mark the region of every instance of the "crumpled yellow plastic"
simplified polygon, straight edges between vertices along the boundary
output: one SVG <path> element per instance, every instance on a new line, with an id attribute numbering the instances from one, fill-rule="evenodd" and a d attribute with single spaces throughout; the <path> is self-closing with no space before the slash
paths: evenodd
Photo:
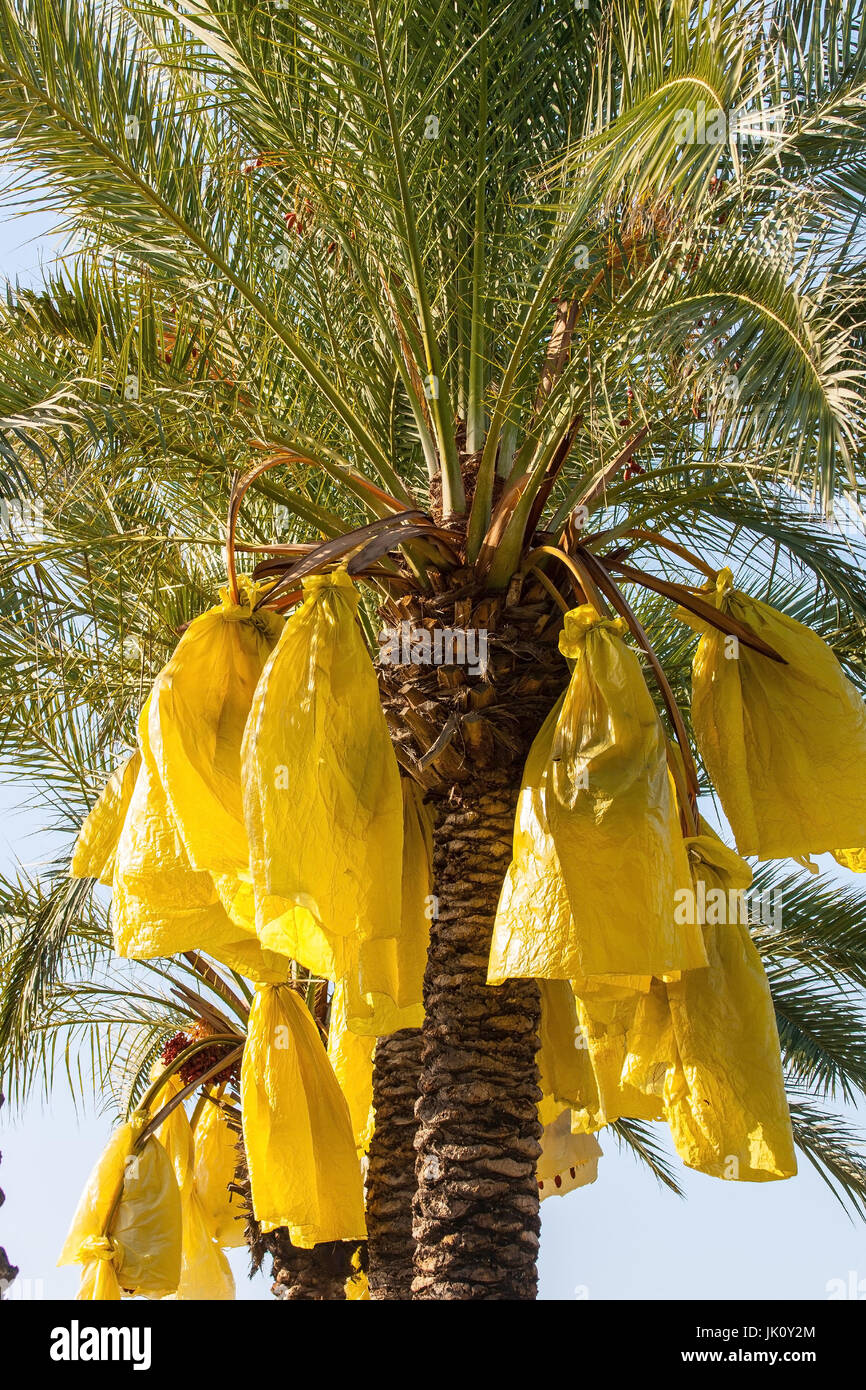
<path id="1" fill-rule="evenodd" d="M 375 672 L 357 620 L 358 596 L 347 574 L 339 572 L 304 579 L 305 601 L 288 620 L 257 687 L 243 745 L 244 802 L 256 899 L 256 922 L 262 944 L 295 959 L 315 973 L 337 981 L 351 962 L 345 957 L 346 938 L 354 934 L 363 939 L 398 937 L 400 930 L 401 896 L 393 889 L 401 866 L 403 809 L 398 767 L 381 706 Z"/>
<path id="2" fill-rule="evenodd" d="M 346 1301 L 369 1301 L 370 1297 L 368 1280 L 366 1271 L 361 1268 L 360 1259 L 360 1251 L 356 1250 L 352 1257 L 352 1272 L 346 1282 L 345 1287 Z"/>
<path id="3" fill-rule="evenodd" d="M 623 640 L 623 621 L 602 619 L 589 604 L 566 613 L 559 648 L 574 663 L 570 685 L 543 725 L 527 758 L 515 822 L 512 860 L 498 905 L 488 972 L 489 984 L 513 977 L 562 978 L 627 975 L 662 975 L 707 963 L 699 928 L 675 925 L 671 908 L 675 887 L 688 881 L 688 868 L 668 772 L 664 733 L 636 657 Z"/>
<path id="4" fill-rule="evenodd" d="M 598 1175 L 598 1162 L 603 1150 L 594 1135 L 572 1131 L 570 1111 L 566 1109 L 544 1127 L 541 1140 L 541 1154 L 538 1160 L 536 1172 L 540 1197 L 542 1201 L 551 1196 L 558 1195 L 563 1196 L 576 1189 L 594 1183 Z"/>
<path id="5" fill-rule="evenodd" d="M 80 1285 L 75 1298 L 80 1301 L 119 1301 L 122 1297 L 117 1275 L 117 1264 L 119 1248 L 108 1236 L 89 1236 L 81 1244 L 78 1253 L 82 1269 Z"/>
<path id="6" fill-rule="evenodd" d="M 553 1122 L 565 1108 L 578 1107 L 582 1104 L 581 1098 L 593 1089 L 594 1083 L 589 1060 L 579 1027 L 573 991 L 568 981 L 540 979 L 538 983 L 541 1003 L 537 1060 L 542 1098 L 538 1104 L 539 1119 L 544 1127 Z"/>
<path id="7" fill-rule="evenodd" d="M 363 1183 L 348 1108 L 328 1058 L 315 1021 L 297 993 L 288 986 L 266 986 L 258 990 L 251 1009 L 241 1072 L 242 1120 L 255 1216 L 265 1232 L 287 1226 L 292 1243 L 304 1249 L 326 1241 L 365 1238 Z"/>
<path id="8" fill-rule="evenodd" d="M 538 1062 L 542 1098 L 538 1105 L 539 1119 L 547 1127 L 567 1108 L 571 1111 L 571 1125 L 573 1133 L 591 1133 L 624 1116 L 652 1120 L 664 1118 L 660 1099 L 630 1085 L 622 1076 L 629 1058 L 629 1035 L 642 993 L 629 985 L 595 980 L 588 982 L 538 980 L 541 1003 Z"/>
<path id="9" fill-rule="evenodd" d="M 364 1270 L 359 1270 L 347 1279 L 345 1287 L 345 1293 L 346 1301 L 370 1301 L 370 1294 L 367 1274 Z"/>
<path id="10" fill-rule="evenodd" d="M 646 992 L 618 985 L 600 984 L 575 996 L 578 1032 L 578 1051 L 585 1053 L 590 1079 L 572 1108 L 572 1130 L 577 1133 L 591 1133 L 618 1119 L 660 1120 L 665 1117 L 660 1093 L 666 1074 L 671 1045 L 669 1017 L 665 1014 L 655 1027 L 646 1013 L 651 984 Z M 641 1086 L 634 1084 L 634 1077 L 640 1078 Z"/>
<path id="11" fill-rule="evenodd" d="M 183 1251 L 181 1276 L 175 1297 L 180 1301 L 229 1301 L 235 1298 L 235 1281 L 227 1259 L 215 1238 L 212 1225 L 205 1211 L 194 1184 L 183 1202 L 182 1215 L 182 1231 Z"/>
<path id="12" fill-rule="evenodd" d="M 839 850 L 833 852 L 834 857 L 840 865 L 853 872 L 866 873 L 866 847 L 857 849 Z"/>
<path id="13" fill-rule="evenodd" d="M 219 886 L 209 872 L 192 868 L 170 810 L 150 748 L 150 699 L 139 716 L 138 731 L 141 762 L 117 848 L 112 887 L 112 921 L 117 955 L 140 959 L 177 954 L 190 950 L 204 950 L 231 968 L 258 982 L 283 982 L 291 972 L 291 962 L 279 953 L 263 949 L 256 937 L 251 886 L 224 874 Z M 223 902 L 229 895 L 234 905 L 232 919 Z M 246 892 L 248 917 L 241 910 Z"/>
<path id="14" fill-rule="evenodd" d="M 218 1244 L 221 1248 L 233 1248 L 245 1245 L 245 1217 L 238 1198 L 229 1191 L 229 1184 L 235 1180 L 238 1155 L 237 1150 L 239 1135 L 230 1127 L 226 1112 L 208 1090 L 208 1097 L 200 1112 L 194 1128 L 194 1163 L 195 1187 Z"/>
<path id="15" fill-rule="evenodd" d="M 404 777 L 401 781 L 403 804 L 403 830 L 400 933 L 396 938 L 353 939 L 346 943 L 344 957 L 349 963 L 339 984 L 346 1024 L 352 1031 L 372 1038 L 385 1036 L 405 1028 L 421 1027 L 424 1019 L 423 984 L 429 944 L 432 883 L 432 819 L 423 801 L 423 790 L 415 783 Z"/>
<path id="16" fill-rule="evenodd" d="M 246 932 L 254 920 L 241 784 L 241 745 L 256 686 L 285 625 L 281 616 L 265 608 L 253 611 L 263 589 L 244 575 L 238 576 L 239 603 L 233 603 L 226 588 L 220 590 L 220 603 L 190 622 L 171 658 L 154 682 L 148 707 L 148 736 L 151 755 L 168 807 L 192 870 L 211 873 L 227 911 Z"/>
<path id="17" fill-rule="evenodd" d="M 729 895 L 728 921 L 702 926 L 709 963 L 707 969 L 688 972 L 665 987 L 678 1064 L 668 1072 L 664 1088 L 665 1111 L 677 1151 L 687 1165 L 714 1176 L 742 1181 L 763 1181 L 794 1176 L 797 1165 L 782 1068 L 778 1031 L 771 994 L 759 953 L 732 895 L 748 888 L 752 878 L 749 866 L 704 826 L 702 834 L 686 839 L 695 880 L 704 880 L 707 896 L 714 890 Z"/>
<path id="18" fill-rule="evenodd" d="M 368 1149 L 374 1128 L 373 1087 L 373 1057 L 376 1040 L 374 1036 L 358 1034 L 350 1029 L 347 1017 L 347 1006 L 344 986 L 338 983 L 332 995 L 327 1050 L 328 1058 L 348 1106 L 356 1148 L 361 1155 Z"/>
<path id="19" fill-rule="evenodd" d="M 123 956 L 146 958 L 199 949 L 257 982 L 282 982 L 290 976 L 291 962 L 277 952 L 263 950 L 257 937 L 246 831 L 241 812 L 240 761 L 241 740 L 256 681 L 283 625 L 281 618 L 267 612 L 251 613 L 260 587 L 239 576 L 240 603 L 233 604 L 221 589 L 221 604 L 193 621 L 155 683 L 138 721 L 140 765 L 117 846 L 112 910 L 116 952 Z"/>
<path id="20" fill-rule="evenodd" d="M 181 1273 L 181 1201 L 172 1164 L 162 1144 L 152 1136 L 135 1149 L 145 1120 L 141 1117 L 116 1129 L 88 1180 L 57 1264 L 81 1263 L 84 1267 L 79 1298 L 116 1298 L 119 1292 L 159 1299 L 176 1291 Z"/>
<path id="21" fill-rule="evenodd" d="M 178 1300 L 232 1300 L 235 1296 L 234 1277 L 217 1240 L 216 1223 L 210 1219 L 198 1188 L 198 1172 L 193 1132 L 184 1105 L 180 1104 L 174 1108 L 161 1124 L 157 1133 L 173 1167 L 181 1201 L 181 1237 L 182 1251 L 180 1279 L 174 1297 Z M 168 1079 L 158 1095 L 156 1104 L 160 1109 L 181 1092 L 184 1083 L 176 1072 Z"/>
<path id="22" fill-rule="evenodd" d="M 193 949 L 215 950 L 232 942 L 241 933 L 227 915 L 210 874 L 193 870 L 174 825 L 150 750 L 148 727 L 149 700 L 137 722 L 142 761 L 117 847 L 116 863 L 113 879 L 112 918 L 117 955 L 138 958 L 170 955 Z"/>
<path id="23" fill-rule="evenodd" d="M 109 886 L 113 877 L 117 845 L 128 809 L 141 761 L 140 754 L 137 750 L 113 772 L 93 808 L 81 826 L 73 851 L 69 875 L 74 878 L 93 878 Z"/>
<path id="24" fill-rule="evenodd" d="M 699 749 L 733 832 L 739 852 L 765 859 L 801 856 L 866 844 L 866 706 L 827 645 L 812 630 L 734 588 L 731 570 L 723 569 L 701 596 L 773 647 L 787 661 L 785 666 L 731 639 L 683 609 L 677 615 L 702 635 L 693 662 L 692 717 Z"/>

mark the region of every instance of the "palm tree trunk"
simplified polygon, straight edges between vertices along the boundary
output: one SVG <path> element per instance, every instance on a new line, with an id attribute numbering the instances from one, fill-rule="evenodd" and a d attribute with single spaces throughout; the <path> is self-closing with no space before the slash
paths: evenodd
<path id="1" fill-rule="evenodd" d="M 415 1112 L 421 1066 L 421 1029 L 405 1029 L 377 1041 L 374 1057 L 373 1091 L 375 1114 L 375 1127 L 369 1151 L 366 1204 L 369 1267 L 368 1277 L 371 1300 L 391 1301 L 412 1299 L 414 1240 L 412 1229 L 412 1204 L 415 1192 L 415 1138 L 417 1127 Z"/>
<path id="2" fill-rule="evenodd" d="M 280 1229 L 262 1237 L 263 1243 L 273 1259 L 271 1292 L 277 1299 L 293 1301 L 346 1301 L 345 1285 L 352 1272 L 351 1259 L 354 1246 L 345 1242 L 334 1242 L 305 1249 L 294 1247 L 285 1229 Z"/>
<path id="3" fill-rule="evenodd" d="M 488 661 L 475 669 L 465 662 L 425 666 L 403 656 L 401 664 L 380 663 L 379 690 L 401 766 L 423 786 L 436 815 L 433 889 L 439 901 L 431 923 L 417 1117 L 413 1299 L 532 1299 L 535 1295 L 539 1221 L 535 1165 L 539 1149 L 536 1054 L 540 1004 L 533 981 L 516 981 L 492 988 L 485 984 L 490 941 L 501 885 L 510 859 L 515 808 L 525 760 L 535 734 L 568 680 L 568 672 L 556 645 L 561 619 L 544 588 L 530 579 L 514 583 L 507 594 L 472 596 L 473 577 L 469 571 L 453 575 L 454 592 L 400 599 L 399 614 L 413 629 L 457 629 L 483 637 Z"/>
<path id="4" fill-rule="evenodd" d="M 540 1004 L 534 981 L 514 981 L 495 988 L 485 985 L 491 931 L 501 885 L 510 858 L 516 793 L 512 774 L 489 772 L 450 790 L 442 805 L 434 843 L 434 870 L 439 913 L 431 924 L 431 944 L 425 983 L 425 1018 L 419 1100 L 414 1234 L 416 1240 L 414 1294 L 415 1299 L 534 1299 L 537 1287 L 536 1264 L 540 1226 L 535 1164 L 540 1151 L 536 1054 Z"/>

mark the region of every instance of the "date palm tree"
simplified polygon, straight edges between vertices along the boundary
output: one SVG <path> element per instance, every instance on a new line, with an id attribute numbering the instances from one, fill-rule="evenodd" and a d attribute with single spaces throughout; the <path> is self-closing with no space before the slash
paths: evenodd
<path id="1" fill-rule="evenodd" d="M 533 1298 L 538 1244 L 537 987 L 532 980 L 486 985 L 487 955 L 526 751 L 569 676 L 556 644 L 563 611 L 586 598 L 625 617 L 654 682 L 661 719 L 688 754 L 688 644 L 670 602 L 688 604 L 693 572 L 735 563 L 746 585 L 821 630 L 862 690 L 866 601 L 856 520 L 863 469 L 863 209 L 866 186 L 866 42 L 854 5 L 734 3 L 430 3 L 190 0 L 183 4 L 0 0 L 0 133 L 16 169 L 7 196 L 55 210 L 70 238 L 68 255 L 38 291 L 8 290 L 0 352 L 5 493 L 40 504 L 41 536 L 10 541 L 3 577 L 3 754 L 22 775 L 50 776 L 60 813 L 73 822 L 119 746 L 180 626 L 210 601 L 214 584 L 250 556 L 283 600 L 301 576 L 344 562 L 365 589 L 361 615 L 373 651 L 380 625 L 486 633 L 485 667 L 379 664 L 380 692 L 399 762 L 433 807 L 435 895 L 421 1032 L 380 1042 L 368 1196 L 373 1297 Z M 776 999 L 799 1145 L 857 1206 L 866 1188 L 852 1133 L 809 1097 L 862 1089 L 866 1064 L 858 1010 L 866 935 L 857 891 L 832 895 L 791 869 L 792 907 L 783 934 L 758 933 Z M 58 941 L 33 939 L 34 999 L 60 967 L 70 911 L 63 909 Z M 644 1127 L 623 1124 L 623 1134 L 672 1182 Z M 686 756 L 691 799 L 709 784 Z M 20 1026 L 9 1033 L 12 1057 L 28 1055 Z M 854 537 L 827 520 L 844 508 Z"/>

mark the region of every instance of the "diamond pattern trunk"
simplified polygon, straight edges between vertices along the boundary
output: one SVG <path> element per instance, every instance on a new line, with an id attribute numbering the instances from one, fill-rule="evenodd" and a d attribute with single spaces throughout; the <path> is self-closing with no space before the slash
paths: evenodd
<path id="1" fill-rule="evenodd" d="M 414 1235 L 416 1240 L 414 1294 L 415 1299 L 534 1299 L 537 1287 L 536 1264 L 540 1226 L 536 1163 L 540 1151 L 536 1054 L 540 1006 L 535 981 L 514 981 L 494 988 L 485 984 L 491 931 L 504 872 L 509 862 L 516 793 L 508 774 L 489 774 L 466 785 L 443 807 L 436 834 L 434 858 L 438 902 L 425 981 L 425 1017 L 418 1117 Z"/>
<path id="2" fill-rule="evenodd" d="M 413 594 L 391 604 L 385 624 L 406 623 L 407 632 L 378 671 L 383 703 L 402 770 L 422 785 L 435 814 L 433 889 L 437 899 L 425 983 L 425 1019 L 416 1107 L 413 1299 L 534 1299 L 539 1222 L 535 1166 L 539 1150 L 536 1059 L 539 998 L 534 981 L 517 981 L 491 988 L 485 983 L 490 940 L 501 884 L 510 859 L 514 813 L 525 759 L 534 736 L 568 679 L 556 642 L 561 620 L 544 589 L 530 581 L 515 583 L 507 595 L 483 596 L 469 571 L 452 575 L 453 590 L 423 598 Z M 403 1200 L 410 1184 L 404 1171 L 406 1108 L 399 1108 L 402 1137 L 384 1132 L 396 1121 L 397 1107 L 383 1109 L 377 1142 L 393 1163 L 370 1165 L 367 1204 L 384 1212 L 387 1188 Z M 481 633 L 464 651 L 486 656 L 486 664 L 436 658 L 449 650 L 448 632 Z M 409 1273 L 392 1267 L 382 1279 L 393 1290 L 406 1288 Z M 401 1080 L 389 1074 L 389 1085 L 404 1091 L 415 1083 L 408 1065 Z M 405 1206 L 391 1213 L 405 1231 Z M 371 1250 L 370 1284 L 378 1278 Z M 398 1250 L 409 1251 L 400 1234 Z M 393 1291 L 380 1297 L 406 1297 Z"/>

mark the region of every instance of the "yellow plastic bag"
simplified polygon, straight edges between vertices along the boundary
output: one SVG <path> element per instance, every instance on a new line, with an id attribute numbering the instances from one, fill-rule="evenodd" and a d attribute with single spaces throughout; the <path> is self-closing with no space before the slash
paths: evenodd
<path id="1" fill-rule="evenodd" d="M 239 937 L 238 927 L 228 918 L 209 873 L 193 870 L 172 819 L 150 750 L 148 727 L 149 701 L 138 720 L 138 732 L 142 761 L 118 844 L 113 884 L 112 917 L 117 955 L 141 958 L 169 955 L 196 948 L 208 950 Z"/>
<path id="2" fill-rule="evenodd" d="M 204 1209 L 194 1184 L 182 1204 L 182 1267 L 176 1297 L 180 1301 L 229 1301 L 235 1299 L 235 1281 L 227 1259 L 215 1238 L 213 1228 Z"/>
<path id="3" fill-rule="evenodd" d="M 77 1263 L 82 1265 L 81 1283 L 77 1297 L 81 1300 L 115 1300 L 121 1297 L 117 1274 L 117 1249 L 106 1231 L 122 1189 L 126 1161 L 131 1157 L 135 1143 L 144 1121 L 140 1120 L 136 1123 L 128 1123 L 115 1130 L 89 1178 L 80 1199 L 58 1261 L 59 1266 Z"/>
<path id="4" fill-rule="evenodd" d="M 292 963 L 276 952 L 263 951 L 257 937 L 246 833 L 241 811 L 240 752 L 243 729 L 257 679 L 283 625 L 280 617 L 263 611 L 253 617 L 251 607 L 259 589 L 240 576 L 241 603 L 233 605 L 222 590 L 222 604 L 192 621 L 168 664 L 158 676 L 138 721 L 139 767 L 118 841 L 112 885 L 115 948 L 122 957 L 146 958 L 200 949 L 256 981 L 280 982 L 288 978 Z"/>
<path id="5" fill-rule="evenodd" d="M 555 1195 L 563 1196 L 576 1189 L 594 1183 L 598 1175 L 598 1163 L 603 1151 L 594 1135 L 571 1131 L 571 1112 L 566 1109 L 545 1126 L 541 1140 L 541 1152 L 536 1169 L 540 1200 Z"/>
<path id="6" fill-rule="evenodd" d="M 357 941 L 348 943 L 345 954 L 351 963 L 341 981 L 342 1004 L 348 1026 L 353 1032 L 372 1037 L 382 1037 L 405 1028 L 421 1027 L 424 1021 L 423 984 L 429 944 L 432 880 L 432 823 L 429 811 L 424 805 L 422 788 L 404 777 L 401 781 L 403 801 L 402 900 L 400 933 L 397 937 Z"/>
<path id="7" fill-rule="evenodd" d="M 135 1149 L 144 1121 L 140 1118 L 116 1130 L 87 1183 L 59 1259 L 58 1264 L 82 1263 L 84 1267 L 80 1298 L 116 1298 L 118 1290 L 137 1296 L 160 1298 L 176 1291 L 181 1273 L 181 1201 L 172 1164 L 162 1145 L 152 1136 Z"/>
<path id="8" fill-rule="evenodd" d="M 347 1301 L 369 1301 L 370 1297 L 368 1280 L 366 1272 L 361 1268 L 360 1259 L 360 1250 L 355 1250 L 352 1259 L 352 1273 L 346 1281 L 345 1294 Z"/>
<path id="9" fill-rule="evenodd" d="M 118 1247 L 108 1236 L 89 1236 L 82 1242 L 78 1252 L 79 1261 L 82 1265 L 81 1283 L 75 1298 L 79 1301 L 119 1301 L 122 1297 L 117 1275 Z"/>
<path id="10" fill-rule="evenodd" d="M 573 991 L 568 981 L 540 979 L 539 984 L 541 1008 L 537 1060 L 542 1098 L 538 1105 L 539 1120 L 544 1127 L 553 1122 L 566 1108 L 580 1107 L 589 1093 L 593 1094 L 595 1084 L 588 1055 L 578 1021 Z"/>
<path id="11" fill-rule="evenodd" d="M 239 1135 L 232 1130 L 221 1104 L 208 1093 L 208 1097 L 199 1114 L 194 1131 L 194 1169 L 196 1190 L 217 1242 L 223 1249 L 244 1246 L 246 1220 L 238 1197 L 229 1191 L 229 1184 L 234 1182 L 237 1168 Z"/>
<path id="12" fill-rule="evenodd" d="M 639 991 L 620 984 L 608 985 L 594 982 L 578 996 L 570 982 L 540 980 L 541 1010 L 538 1059 L 541 1099 L 538 1108 L 540 1122 L 546 1127 L 554 1122 L 566 1108 L 569 1112 L 572 1132 L 588 1134 L 623 1116 L 650 1120 L 664 1118 L 660 1100 L 630 1085 L 623 1077 L 629 1058 L 629 1036 L 642 995 Z"/>
<path id="13" fill-rule="evenodd" d="M 124 1193 L 111 1226 L 110 1235 L 120 1248 L 120 1262 L 117 1266 L 117 1278 L 122 1290 L 137 1297 L 160 1298 L 177 1290 L 181 1269 L 181 1199 L 168 1156 L 156 1138 L 150 1138 L 126 1162 L 124 1173 Z"/>
<path id="14" fill-rule="evenodd" d="M 655 1030 L 644 1016 L 650 994 L 623 986 L 603 985 L 575 997 L 578 1033 L 578 1050 L 586 1052 L 592 1082 L 585 1087 L 572 1111 L 572 1130 L 577 1133 L 591 1133 L 620 1118 L 654 1121 L 664 1119 L 661 1091 L 667 1068 L 664 1059 L 670 1056 L 671 1041 L 668 1016 Z M 638 1019 L 642 1019 L 642 1026 L 635 1026 Z M 636 1086 L 634 1078 L 638 1078 L 642 1084 Z"/>
<path id="15" fill-rule="evenodd" d="M 107 885 L 112 883 L 117 845 L 129 805 L 141 762 L 141 754 L 137 751 L 113 772 L 92 810 L 83 823 L 73 850 L 70 873 L 72 878 L 94 878 Z"/>
<path id="16" fill-rule="evenodd" d="M 398 767 L 383 714 L 373 665 L 357 620 L 358 596 L 349 577 L 341 572 L 304 580 L 305 601 L 288 621 L 257 688 L 243 744 L 244 797 L 259 934 L 263 945 L 279 951 L 329 979 L 339 979 L 346 968 L 345 939 L 353 934 L 366 939 L 399 936 L 401 897 L 394 889 L 401 867 L 403 810 Z"/>
<path id="17" fill-rule="evenodd" d="M 184 1104 L 180 1103 L 164 1119 L 156 1132 L 156 1136 L 168 1155 L 182 1199 L 191 1186 L 193 1179 L 193 1159 L 194 1151 L 192 1131 Z M 154 1098 L 152 1110 L 156 1113 L 178 1096 L 184 1088 L 184 1083 L 178 1073 L 173 1073 L 164 1082 Z M 155 1081 L 166 1069 L 161 1062 L 156 1062 L 151 1069 L 151 1081 Z"/>
<path id="18" fill-rule="evenodd" d="M 327 1054 L 335 1075 L 348 1106 L 356 1148 L 361 1155 L 368 1149 L 374 1126 L 373 1091 L 373 1057 L 376 1039 L 372 1036 L 360 1035 L 349 1029 L 344 986 L 338 984 L 334 990 L 331 1006 Z"/>
<path id="19" fill-rule="evenodd" d="M 724 568 L 703 597 L 721 611 L 736 619 L 776 650 L 787 662 L 784 666 L 732 639 L 681 609 L 677 615 L 702 634 L 693 663 L 692 718 L 700 751 L 735 836 L 740 853 L 765 859 L 801 856 L 866 844 L 866 706 L 843 672 L 833 652 L 813 631 L 734 588 L 731 571 Z"/>
<path id="20" fill-rule="evenodd" d="M 369 1285 L 366 1271 L 360 1270 L 348 1279 L 345 1286 L 346 1301 L 370 1301 Z"/>
<path id="21" fill-rule="evenodd" d="M 686 840 L 696 882 L 703 880 L 708 903 L 711 891 L 728 899 L 728 910 L 720 923 L 702 926 L 709 963 L 707 969 L 684 973 L 681 980 L 664 985 L 679 1062 L 676 1072 L 670 1075 L 665 1090 L 665 1110 L 677 1151 L 687 1165 L 717 1177 L 743 1181 L 763 1181 L 794 1176 L 797 1166 L 784 1082 L 775 1013 L 762 962 L 745 923 L 745 903 L 740 895 L 751 883 L 750 867 L 704 827 L 704 833 Z"/>
<path id="22" fill-rule="evenodd" d="M 253 920 L 252 894 L 242 890 L 243 880 L 249 885 L 249 854 L 243 812 L 241 781 L 241 743 L 256 686 L 285 625 L 282 617 L 264 608 L 254 613 L 253 606 L 263 590 L 246 576 L 238 576 L 239 604 L 232 603 L 227 588 L 220 591 L 221 603 L 190 622 L 170 660 L 157 677 L 149 700 L 148 735 L 153 762 L 171 815 L 192 869 L 212 874 L 226 909 L 247 931 Z"/>
<path id="23" fill-rule="evenodd" d="M 175 1297 L 179 1300 L 229 1300 L 235 1297 L 234 1278 L 218 1244 L 215 1222 L 210 1220 L 197 1185 L 196 1151 L 193 1133 L 184 1105 L 180 1104 L 173 1109 L 161 1124 L 157 1133 L 173 1167 L 181 1201 L 181 1272 Z M 184 1083 L 176 1072 L 168 1080 L 158 1094 L 155 1103 L 159 1110 L 182 1091 Z"/>
<path id="24" fill-rule="evenodd" d="M 500 898 L 492 942 L 488 981 L 495 984 L 511 977 L 559 978 L 661 975 L 706 964 L 700 931 L 693 926 L 676 927 L 671 909 L 676 886 L 688 882 L 688 867 L 667 768 L 664 733 L 635 656 L 622 640 L 623 622 L 601 619 L 590 605 L 566 613 L 559 648 L 574 664 L 569 687 L 542 727 L 527 758 L 515 822 L 513 857 Z"/>
<path id="25" fill-rule="evenodd" d="M 833 851 L 834 857 L 840 865 L 853 872 L 866 873 L 866 848 Z"/>
<path id="26" fill-rule="evenodd" d="M 251 1011 L 241 1073 L 243 1131 L 250 1177 L 254 1214 L 265 1232 L 285 1225 L 294 1244 L 304 1249 L 326 1241 L 365 1238 L 363 1183 L 348 1109 L 314 1021 L 299 995 L 288 986 L 267 986 L 258 990 Z"/>
<path id="27" fill-rule="evenodd" d="M 150 749 L 148 700 L 139 718 L 138 729 L 141 763 L 118 842 L 112 886 L 112 917 L 115 950 L 119 956 L 141 959 L 176 954 L 189 950 L 203 950 L 248 977 L 261 982 L 283 982 L 291 971 L 291 962 L 277 953 L 263 950 L 256 938 L 250 887 L 250 915 L 244 929 L 240 913 L 230 919 L 211 873 L 193 870 L 171 814 Z"/>

